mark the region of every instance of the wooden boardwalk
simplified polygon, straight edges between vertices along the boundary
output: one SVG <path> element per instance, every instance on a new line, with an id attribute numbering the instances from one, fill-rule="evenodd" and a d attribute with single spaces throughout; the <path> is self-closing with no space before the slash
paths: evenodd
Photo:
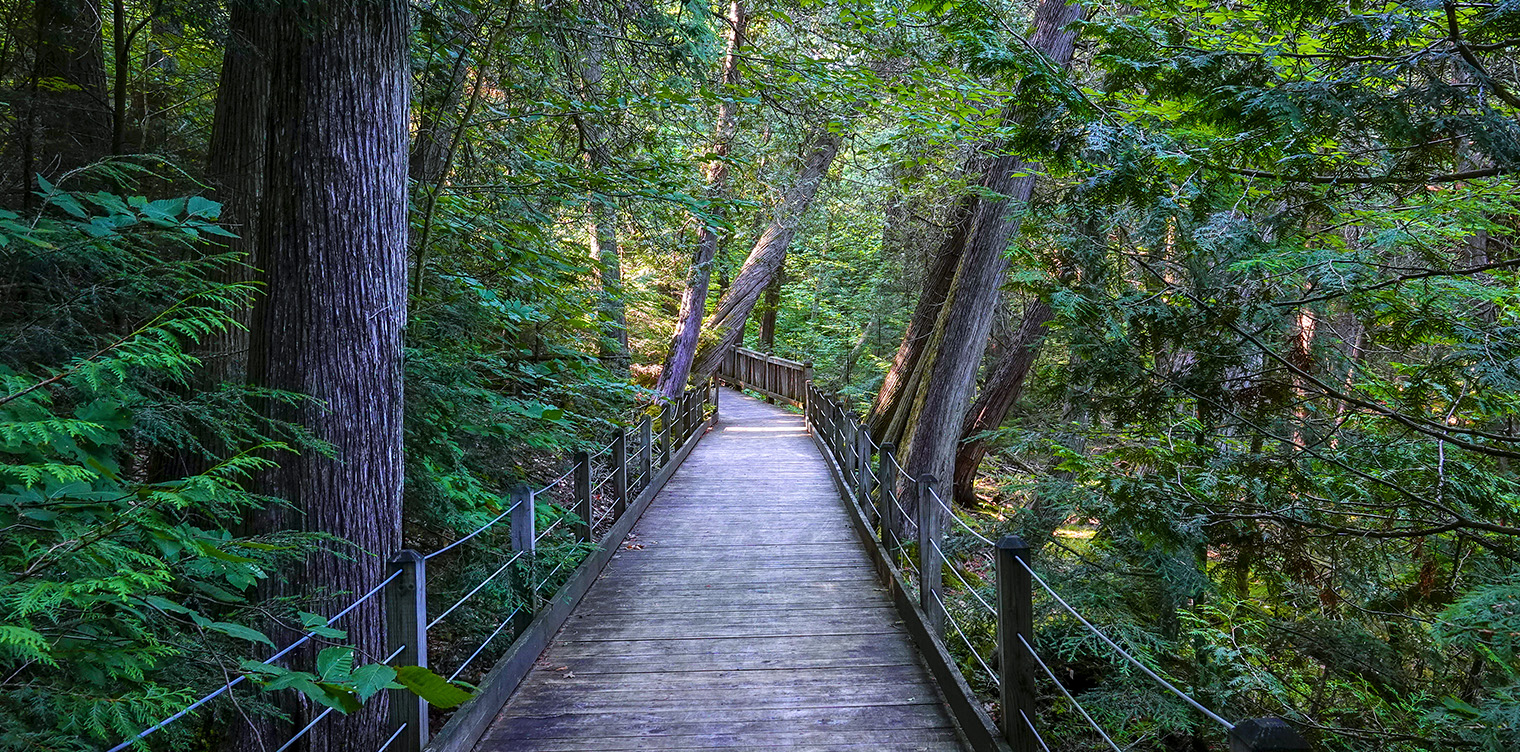
<path id="1" fill-rule="evenodd" d="M 854 530 L 822 460 L 795 414 L 724 389 L 718 423 L 652 503 L 603 574 L 478 743 L 477 752 L 539 752 L 583 750 L 963 750 L 957 731 Z"/>

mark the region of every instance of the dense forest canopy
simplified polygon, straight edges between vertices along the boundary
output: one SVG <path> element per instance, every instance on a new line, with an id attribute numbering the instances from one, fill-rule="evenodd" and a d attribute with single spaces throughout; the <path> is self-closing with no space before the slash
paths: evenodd
<path id="1" fill-rule="evenodd" d="M 84 751 L 117 744 L 239 675 L 246 683 L 140 743 L 143 749 L 262 749 L 330 706 L 343 730 L 300 747 L 368 750 L 383 743 L 384 687 L 397 686 L 377 600 L 340 631 L 323 617 L 382 580 L 397 549 L 437 550 L 502 513 L 513 487 L 554 477 L 569 453 L 601 447 L 617 429 L 711 375 L 736 344 L 812 364 L 816 383 L 842 398 L 914 473 L 941 478 L 965 521 L 985 535 L 1020 534 L 1073 603 L 1178 684 L 1239 717 L 1282 716 L 1323 750 L 1520 749 L 1520 118 L 1520 5 L 1512 1 L 1039 2 L 486 0 L 5 0 L 0 11 L 0 747 Z M 1052 607 L 1037 629 L 1070 689 L 1127 750 L 1222 749 L 1217 733 Z M 433 657 L 454 666 L 515 604 L 513 591 L 490 589 L 429 634 Z M 493 532 L 471 542 L 478 554 L 430 564 L 444 603 L 464 594 L 512 543 Z M 991 565 L 953 528 L 947 550 L 972 589 L 990 587 Z M 312 628 L 326 643 L 279 665 L 258 662 Z M 1051 737 L 1065 750 L 1100 748 L 1082 724 L 1061 722 Z M 541 552 L 551 566 L 586 554 L 573 540 Z M 993 626 L 968 611 L 969 643 L 994 641 Z M 469 689 L 506 645 L 495 644 L 458 685 Z"/>

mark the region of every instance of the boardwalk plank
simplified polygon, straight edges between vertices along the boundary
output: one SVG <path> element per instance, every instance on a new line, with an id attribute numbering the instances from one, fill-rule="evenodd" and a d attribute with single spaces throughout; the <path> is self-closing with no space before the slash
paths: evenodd
<path id="1" fill-rule="evenodd" d="M 719 423 L 660 494 L 477 746 L 477 752 L 545 752 L 643 750 L 944 751 L 964 749 L 959 735 L 873 567 L 798 416 L 725 391 Z"/>

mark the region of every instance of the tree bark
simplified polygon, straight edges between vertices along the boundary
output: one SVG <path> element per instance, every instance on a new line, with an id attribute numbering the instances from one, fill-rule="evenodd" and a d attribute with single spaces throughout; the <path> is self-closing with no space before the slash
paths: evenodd
<path id="1" fill-rule="evenodd" d="M 819 136 L 801 169 L 797 180 L 786 193 L 771 222 L 756 242 L 730 287 L 706 323 L 706 328 L 717 335 L 698 352 L 693 373 L 703 380 L 717 371 L 725 354 L 739 343 L 744 327 L 760 296 L 775 278 L 784 261 L 798 224 L 813 200 L 841 146 L 841 134 L 826 130 Z"/>
<path id="2" fill-rule="evenodd" d="M 1026 204 L 1035 188 L 1039 166 L 1005 153 L 991 164 L 981 185 L 999 198 L 981 198 L 973 216 L 970 238 L 931 339 L 936 351 L 920 384 L 910 418 L 906 471 L 917 478 L 928 472 L 940 478 L 952 476 L 956 450 L 999 299 L 999 289 L 1008 264 L 1005 252 L 1020 224 L 1021 214 L 1013 210 L 1015 204 Z M 1030 44 L 1056 67 L 1065 68 L 1073 55 L 1076 32 L 1068 27 L 1082 15 L 1082 7 L 1059 0 L 1043 0 L 1036 11 Z M 1018 121 L 1025 116 L 1016 106 L 1006 109 L 1004 119 Z"/>
<path id="3" fill-rule="evenodd" d="M 34 173 L 40 173 L 54 182 L 64 173 L 105 157 L 110 147 L 112 130 L 111 109 L 107 98 L 103 48 L 103 26 L 99 3 L 85 0 L 36 0 L 34 7 L 37 37 L 33 85 L 29 104 L 34 131 L 28 135 L 34 140 L 32 164 L 23 177 L 28 197 L 34 189 Z"/>
<path id="4" fill-rule="evenodd" d="M 778 268 L 770 284 L 766 287 L 757 334 L 757 349 L 769 353 L 774 351 L 775 331 L 781 291 L 785 278 L 785 259 Z"/>
<path id="5" fill-rule="evenodd" d="M 922 291 L 892 364 L 867 414 L 866 422 L 877 443 L 899 440 L 905 412 L 904 407 L 905 397 L 914 393 L 917 373 L 922 364 L 922 357 L 944 301 L 948 295 L 965 245 L 977 204 L 977 198 L 973 193 L 960 198 L 950 217 L 951 232 L 943 241 L 931 259 L 926 271 Z"/>
<path id="6" fill-rule="evenodd" d="M 254 0 L 235 0 L 229 4 L 229 31 L 218 88 L 206 166 L 206 178 L 215 199 L 222 203 L 221 223 L 239 236 L 228 240 L 223 252 L 234 256 L 218 269 L 218 280 L 227 283 L 251 283 L 262 264 L 257 245 L 259 208 L 264 172 L 270 74 L 266 59 L 268 52 L 264 38 L 267 24 L 260 21 Z M 207 343 L 205 379 L 211 386 L 226 381 L 245 380 L 251 308 L 233 313 L 238 325 L 214 336 Z"/>
<path id="7" fill-rule="evenodd" d="M 630 363 L 626 314 L 621 279 L 621 269 L 617 233 L 617 205 L 608 195 L 592 196 L 589 209 L 592 220 L 589 233 L 594 257 L 599 265 L 601 289 L 599 301 L 603 324 L 599 350 L 599 358 L 616 373 L 627 374 Z M 603 40 L 599 31 L 581 35 L 580 44 L 582 48 L 578 68 L 580 101 L 589 105 L 600 104 L 603 99 L 602 82 L 605 76 Z M 606 124 L 585 113 L 590 107 L 583 106 L 574 119 L 584 145 L 588 165 L 594 174 L 605 177 L 615 170 L 615 162 L 608 140 Z M 584 0 L 584 11 L 592 22 L 601 25 L 601 7 L 598 0 Z"/>
<path id="8" fill-rule="evenodd" d="M 1038 356 L 1048 323 L 1053 317 L 1053 311 L 1047 302 L 1035 300 L 1024 307 L 1020 326 L 1007 350 L 994 364 L 986 381 L 966 417 L 962 431 L 962 439 L 955 454 L 954 493 L 956 503 L 969 507 L 975 503 L 974 483 L 981 463 L 991 442 L 984 438 L 973 438 L 1000 427 L 1013 404 L 1019 399 L 1027 376 Z"/>
<path id="9" fill-rule="evenodd" d="M 259 476 L 258 491 L 285 500 L 290 507 L 268 507 L 259 521 L 266 529 L 320 531 L 351 542 L 343 557 L 318 551 L 282 575 L 287 593 L 299 595 L 310 588 L 361 594 L 383 579 L 387 559 L 400 545 L 402 474 L 402 335 L 406 314 L 407 173 L 409 60 L 407 4 L 401 0 L 332 1 L 282 0 L 268 10 L 271 77 L 265 186 L 263 191 L 259 247 L 265 258 L 266 292 L 254 308 L 249 379 L 260 386 L 303 393 L 311 398 L 296 405 L 270 401 L 265 409 L 273 418 L 299 423 L 335 450 L 332 457 L 314 451 L 282 456 L 280 466 Z M 378 696 L 357 713 L 329 718 L 323 734 L 304 737 L 305 750 L 375 749 L 386 739 L 384 696 Z M 365 662 L 386 657 L 383 599 L 370 599 L 340 623 Z M 322 708 L 303 701 L 288 708 L 298 729 Z M 309 670 L 311 653 L 293 655 L 292 664 Z M 307 607 L 325 612 L 351 596 Z"/>
<path id="10" fill-rule="evenodd" d="M 667 400 L 677 398 L 684 389 L 696 358 L 713 262 L 719 242 L 718 230 L 704 220 L 692 259 L 667 357 L 662 368 L 657 388 Z M 729 19 L 730 31 L 722 78 L 724 97 L 719 106 L 712 153 L 717 157 L 707 165 L 707 197 L 710 204 L 720 201 L 726 193 L 729 171 L 727 161 L 737 124 L 737 101 L 735 89 L 740 81 L 739 60 L 748 18 L 741 0 L 731 0 Z"/>

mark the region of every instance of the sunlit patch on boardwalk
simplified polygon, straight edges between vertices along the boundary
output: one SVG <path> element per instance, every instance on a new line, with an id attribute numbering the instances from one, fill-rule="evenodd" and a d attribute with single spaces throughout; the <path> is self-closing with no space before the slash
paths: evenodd
<path id="1" fill-rule="evenodd" d="M 849 521 L 847 513 L 798 415 L 724 390 L 719 423 L 650 506 L 623 547 L 479 743 L 480 752 L 586 750 L 962 750 L 958 734 Z"/>

